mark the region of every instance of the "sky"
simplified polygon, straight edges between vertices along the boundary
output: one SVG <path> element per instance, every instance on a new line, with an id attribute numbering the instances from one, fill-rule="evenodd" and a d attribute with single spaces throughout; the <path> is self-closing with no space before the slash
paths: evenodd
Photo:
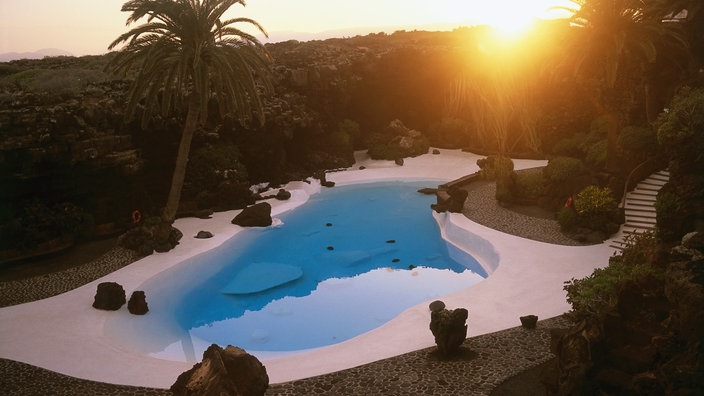
<path id="1" fill-rule="evenodd" d="M 341 37 L 383 31 L 392 32 L 396 30 L 445 30 L 460 26 L 471 26 L 477 24 L 501 25 L 508 30 L 515 30 L 522 27 L 534 17 L 542 17 L 549 7 L 570 2 L 560 0 L 312 0 L 246 0 L 246 7 L 235 5 L 228 16 L 246 16 L 258 21 L 270 35 L 270 41 L 280 41 L 292 38 L 306 40 L 314 38 L 311 34 L 318 34 L 316 38 Z M 47 48 L 61 49 L 77 56 L 106 53 L 109 44 L 122 33 L 128 30 L 125 24 L 128 14 L 119 11 L 125 0 L 0 0 L 0 54 L 10 52 L 31 52 Z"/>

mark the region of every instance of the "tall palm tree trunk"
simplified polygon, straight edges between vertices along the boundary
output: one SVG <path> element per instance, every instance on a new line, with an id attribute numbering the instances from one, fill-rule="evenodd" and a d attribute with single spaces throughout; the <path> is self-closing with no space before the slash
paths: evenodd
<path id="1" fill-rule="evenodd" d="M 192 139 L 197 128 L 200 111 L 200 97 L 197 92 L 191 92 L 189 98 L 187 115 L 181 136 L 174 171 L 172 175 L 171 187 L 168 196 L 167 201 L 162 213 L 162 220 L 166 223 L 171 224 L 174 222 L 180 200 L 182 189 L 184 183 Z"/>

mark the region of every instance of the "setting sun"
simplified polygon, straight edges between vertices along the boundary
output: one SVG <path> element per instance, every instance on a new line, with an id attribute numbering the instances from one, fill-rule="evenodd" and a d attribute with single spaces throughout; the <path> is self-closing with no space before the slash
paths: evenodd
<path id="1" fill-rule="evenodd" d="M 555 7 L 564 6 L 572 4 L 570 1 L 550 0 L 529 1 L 521 0 L 506 0 L 499 2 L 484 2 L 480 4 L 474 3 L 463 3 L 460 7 L 465 8 L 466 15 L 478 24 L 490 26 L 503 36 L 508 37 L 514 37 L 523 33 L 530 29 L 537 20 L 551 19 L 566 16 L 565 12 L 555 9 Z"/>
<path id="2" fill-rule="evenodd" d="M 451 30 L 461 26 L 489 25 L 505 37 L 514 38 L 529 30 L 537 19 L 548 19 L 566 15 L 549 10 L 553 7 L 575 5 L 569 0 L 500 0 L 492 1 L 470 0 L 390 0 L 386 1 L 364 0 L 353 2 L 338 0 L 302 0 L 295 2 L 280 0 L 249 0 L 246 7 L 234 7 L 229 17 L 247 17 L 258 21 L 270 35 L 266 42 L 274 42 L 292 39 L 304 40 L 361 35 L 383 31 L 389 33 L 399 30 Z M 44 48 L 59 48 L 75 54 L 104 53 L 108 43 L 123 30 L 126 16 L 119 9 L 126 0 L 102 0 L 98 3 L 90 0 L 72 0 L 65 2 L 50 0 L 38 0 L 30 2 L 2 2 L 0 9 L 0 53 L 10 51 L 29 51 Z M 82 10 L 76 14 L 69 10 Z"/>
<path id="3" fill-rule="evenodd" d="M 530 28 L 534 23 L 537 17 L 538 11 L 533 3 L 522 1 L 511 1 L 513 2 L 495 3 L 488 3 L 483 6 L 481 10 L 481 14 L 476 16 L 480 24 L 487 25 L 493 28 L 503 35 L 509 36 L 513 36 L 523 32 Z"/>

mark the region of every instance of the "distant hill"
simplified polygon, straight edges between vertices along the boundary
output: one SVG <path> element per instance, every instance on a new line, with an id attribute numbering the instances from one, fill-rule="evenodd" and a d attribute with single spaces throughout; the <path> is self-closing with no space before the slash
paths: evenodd
<path id="1" fill-rule="evenodd" d="M 0 54 L 0 62 L 6 62 L 19 59 L 41 59 L 45 57 L 60 56 L 74 56 L 70 52 L 59 49 L 53 48 L 45 48 L 47 49 L 42 49 L 32 52 L 24 52 L 20 53 L 16 52 L 12 52 Z"/>
<path id="2" fill-rule="evenodd" d="M 377 33 L 382 32 L 390 34 L 396 31 L 450 31 L 459 27 L 457 24 L 438 23 L 416 26 L 407 25 L 391 26 L 372 26 L 348 28 L 333 30 L 329 30 L 318 32 L 286 31 L 279 31 L 269 32 L 268 40 L 263 37 L 257 37 L 267 43 L 274 43 L 292 40 L 303 41 L 324 40 L 332 38 L 347 38 L 355 36 L 363 36 L 372 33 Z"/>

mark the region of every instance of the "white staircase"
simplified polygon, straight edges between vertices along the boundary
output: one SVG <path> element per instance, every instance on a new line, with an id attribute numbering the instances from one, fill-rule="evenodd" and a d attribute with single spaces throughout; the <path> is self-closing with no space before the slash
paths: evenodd
<path id="1" fill-rule="evenodd" d="M 609 241 L 609 246 L 621 251 L 628 243 L 628 239 L 633 235 L 653 231 L 656 226 L 656 215 L 655 202 L 658 192 L 669 180 L 669 172 L 665 170 L 654 173 L 639 183 L 632 191 L 627 193 L 624 201 L 625 215 L 625 221 L 614 238 Z"/>

